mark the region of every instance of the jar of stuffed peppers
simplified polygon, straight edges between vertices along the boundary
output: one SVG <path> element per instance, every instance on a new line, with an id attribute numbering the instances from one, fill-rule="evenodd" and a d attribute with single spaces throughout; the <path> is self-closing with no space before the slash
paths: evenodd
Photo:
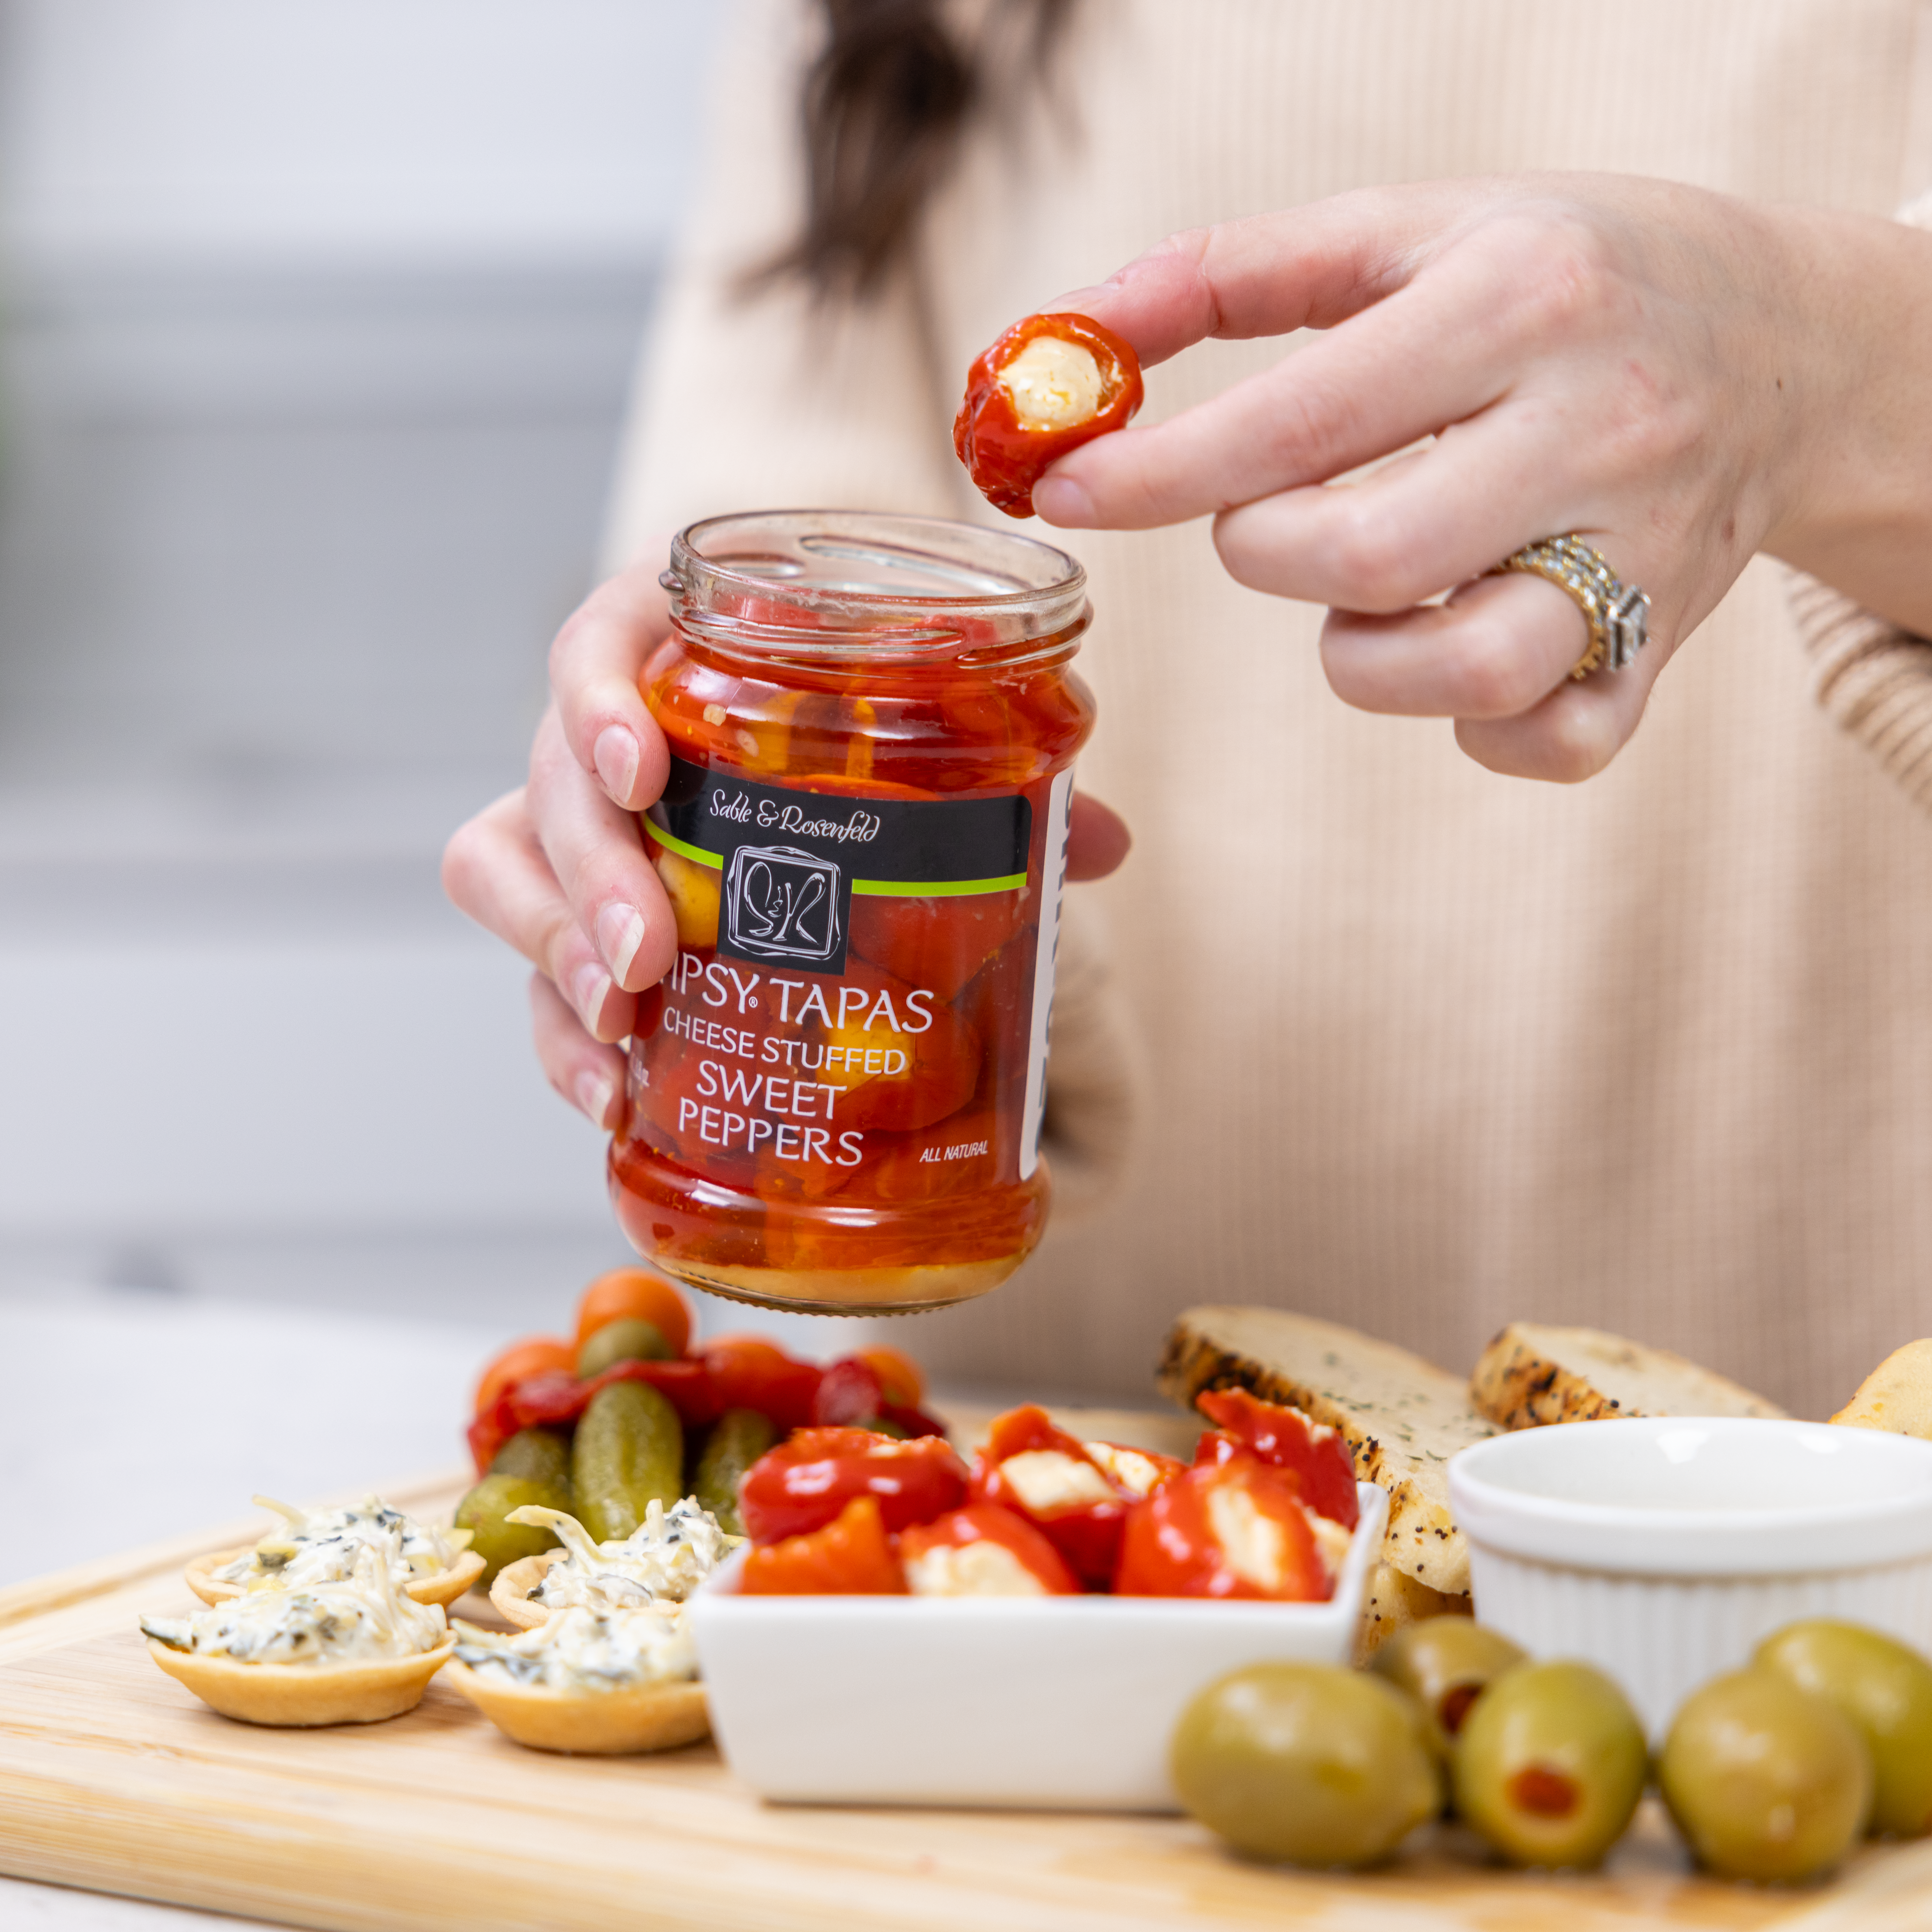
<path id="1" fill-rule="evenodd" d="M 1074 759 L 1094 724 L 1094 701 L 1070 664 L 1090 619 L 1083 569 L 1067 555 L 1028 538 L 938 520 L 881 514 L 789 511 L 716 518 L 678 537 L 666 576 L 674 626 L 640 682 L 670 751 L 670 779 L 642 831 L 676 915 L 680 949 L 672 970 L 642 1001 L 630 1052 L 627 1128 L 613 1141 L 608 1168 L 618 1216 L 632 1242 L 659 1268 L 698 1288 L 760 1304 L 834 1314 L 926 1309 L 982 1294 L 1006 1279 L 1039 1241 L 1047 1211 L 1049 1178 L 1039 1149 L 1055 947 Z"/>

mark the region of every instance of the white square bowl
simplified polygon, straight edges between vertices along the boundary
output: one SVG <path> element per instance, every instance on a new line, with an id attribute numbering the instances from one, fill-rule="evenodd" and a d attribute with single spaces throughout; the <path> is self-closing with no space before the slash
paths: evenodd
<path id="1" fill-rule="evenodd" d="M 1167 1771 L 1169 1737 L 1194 1694 L 1222 1675 L 1252 1662 L 1349 1662 L 1370 1572 L 1382 1549 L 1388 1499 L 1376 1486 L 1358 1484 L 1361 1516 L 1331 1600 L 1324 1604 L 1100 1596 L 1035 1598 L 742 1596 L 736 1592 L 740 1552 L 692 1599 L 692 1622 L 716 1737 L 734 1772 L 768 1800 L 1152 1811 L 1178 1810 Z"/>

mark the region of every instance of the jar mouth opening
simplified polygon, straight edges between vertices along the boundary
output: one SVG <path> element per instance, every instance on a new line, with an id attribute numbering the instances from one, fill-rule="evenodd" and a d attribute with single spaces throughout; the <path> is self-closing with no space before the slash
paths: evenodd
<path id="1" fill-rule="evenodd" d="M 884 512 L 784 509 L 714 517 L 692 524 L 674 538 L 664 584 L 679 628 L 722 646 L 811 658 L 860 655 L 868 659 L 992 654 L 1003 663 L 1048 654 L 1070 654 L 1088 620 L 1085 570 L 1072 556 L 1034 538 L 948 520 Z"/>

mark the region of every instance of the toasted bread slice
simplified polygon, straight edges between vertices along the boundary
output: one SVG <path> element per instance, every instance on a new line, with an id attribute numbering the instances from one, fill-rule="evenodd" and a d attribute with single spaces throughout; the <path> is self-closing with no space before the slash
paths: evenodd
<path id="1" fill-rule="evenodd" d="M 1862 1382 L 1850 1402 L 1830 1420 L 1835 1424 L 1878 1430 L 1932 1439 L 1932 1340 L 1922 1340 L 1904 1345 L 1886 1358 Z"/>
<path id="2" fill-rule="evenodd" d="M 1383 1562 L 1432 1591 L 1458 1597 L 1469 1590 L 1468 1549 L 1448 1508 L 1447 1461 L 1459 1449 L 1496 1432 L 1471 1406 L 1463 1381 L 1408 1352 L 1344 1327 L 1275 1309 L 1205 1306 L 1183 1312 L 1169 1335 L 1160 1378 L 1162 1391 L 1186 1408 L 1202 1390 L 1234 1384 L 1301 1408 L 1316 1422 L 1337 1429 L 1351 1450 L 1358 1478 L 1376 1483 L 1390 1494 Z"/>
<path id="3" fill-rule="evenodd" d="M 1469 1592 L 1453 1594 L 1438 1592 L 1384 1562 L 1377 1564 L 1370 1574 L 1353 1660 L 1358 1666 L 1366 1664 L 1385 1642 L 1410 1624 L 1445 1615 L 1473 1616 L 1473 1600 Z"/>
<path id="4" fill-rule="evenodd" d="M 1503 1328 L 1484 1352 L 1470 1380 L 1470 1396 L 1478 1411 L 1505 1432 L 1540 1425 L 1643 1415 L 1683 1415 L 1782 1418 L 1786 1412 L 1761 1396 L 1675 1354 L 1592 1328 L 1515 1322 Z"/>

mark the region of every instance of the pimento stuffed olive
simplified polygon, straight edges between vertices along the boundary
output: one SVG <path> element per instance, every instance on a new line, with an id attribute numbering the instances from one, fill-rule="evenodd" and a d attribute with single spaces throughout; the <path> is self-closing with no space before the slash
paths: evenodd
<path id="1" fill-rule="evenodd" d="M 1074 313 L 1032 315 L 1006 331 L 972 364 L 952 434 L 956 450 L 974 484 L 994 506 L 1016 518 L 1031 516 L 1034 487 L 1052 463 L 1092 439 L 1124 426 L 1142 406 L 1144 389 L 1138 359 L 1130 345 L 1096 322 Z"/>

